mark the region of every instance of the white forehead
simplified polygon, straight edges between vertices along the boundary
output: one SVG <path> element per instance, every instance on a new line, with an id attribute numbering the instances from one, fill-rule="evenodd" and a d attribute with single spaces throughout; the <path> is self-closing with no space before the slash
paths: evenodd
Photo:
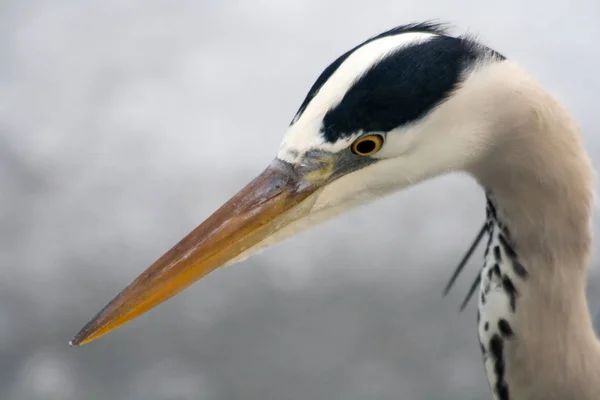
<path id="1" fill-rule="evenodd" d="M 278 153 L 278 158 L 293 163 L 304 153 L 308 150 L 315 149 L 336 152 L 348 147 L 356 137 L 351 137 L 332 143 L 326 142 L 320 132 L 322 121 L 327 111 L 339 104 L 354 82 L 358 79 L 374 65 L 383 59 L 389 54 L 403 47 L 421 43 L 431 39 L 437 35 L 433 33 L 419 32 L 408 32 L 390 36 L 386 36 L 372 41 L 360 47 L 349 56 L 343 62 L 321 87 L 300 116 L 296 116 L 285 134 Z"/>

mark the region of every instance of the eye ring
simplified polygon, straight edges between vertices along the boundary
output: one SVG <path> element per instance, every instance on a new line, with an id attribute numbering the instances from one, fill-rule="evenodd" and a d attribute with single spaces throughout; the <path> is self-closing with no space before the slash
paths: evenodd
<path id="1" fill-rule="evenodd" d="M 370 156 L 378 152 L 381 148 L 383 144 L 384 140 L 382 136 L 378 134 L 371 134 L 358 138 L 351 146 L 351 151 L 355 154 L 361 156 Z"/>

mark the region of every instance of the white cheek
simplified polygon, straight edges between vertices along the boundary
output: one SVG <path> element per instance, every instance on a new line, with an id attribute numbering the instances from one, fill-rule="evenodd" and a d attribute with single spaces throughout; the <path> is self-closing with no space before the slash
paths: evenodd
<path id="1" fill-rule="evenodd" d="M 424 177 L 406 173 L 405 159 L 400 158 L 391 158 L 393 159 L 382 160 L 344 176 L 329 184 L 324 188 L 311 209 L 311 214 L 330 213 L 334 215 L 373 201 L 407 187 L 425 178 Z"/>
<path id="2" fill-rule="evenodd" d="M 479 160 L 489 146 L 488 134 L 490 122 L 483 118 L 475 118 L 464 111 L 463 107 L 470 108 L 461 103 L 447 102 L 429 115 L 415 123 L 395 129 L 387 133 L 384 145 L 374 158 L 385 160 L 398 159 L 399 172 L 415 182 L 421 179 L 454 171 L 467 170 L 471 164 Z"/>

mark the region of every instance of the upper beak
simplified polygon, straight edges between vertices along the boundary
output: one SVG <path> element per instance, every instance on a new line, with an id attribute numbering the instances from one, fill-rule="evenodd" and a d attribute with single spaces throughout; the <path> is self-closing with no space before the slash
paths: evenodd
<path id="1" fill-rule="evenodd" d="M 87 343 L 115 329 L 167 300 L 217 268 L 232 261 L 243 252 L 249 249 L 284 227 L 308 214 L 314 201 L 304 201 L 324 184 L 321 179 L 308 181 L 290 165 L 276 159 L 271 165 L 239 192 L 230 199 L 207 219 L 142 273 L 95 316 L 71 341 L 70 345 L 79 345 Z"/>

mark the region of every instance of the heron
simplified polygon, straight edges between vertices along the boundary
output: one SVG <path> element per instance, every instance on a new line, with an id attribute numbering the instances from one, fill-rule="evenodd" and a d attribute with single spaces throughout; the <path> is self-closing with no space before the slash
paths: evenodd
<path id="1" fill-rule="evenodd" d="M 484 261 L 465 301 L 477 290 L 477 332 L 485 370 L 493 397 L 497 400 L 597 399 L 600 392 L 600 343 L 595 333 L 584 292 L 591 253 L 595 171 L 576 122 L 566 109 L 523 68 L 471 35 L 452 35 L 443 23 L 423 22 L 399 26 L 369 38 L 338 57 L 316 79 L 287 128 L 274 160 L 255 178 L 130 283 L 73 338 L 71 345 L 85 344 L 113 330 L 167 300 L 217 268 L 239 262 L 291 236 L 356 207 L 433 178 L 456 172 L 469 175 L 481 186 L 486 202 L 482 228 L 445 289 L 449 289 L 482 237 L 488 235 Z"/>

